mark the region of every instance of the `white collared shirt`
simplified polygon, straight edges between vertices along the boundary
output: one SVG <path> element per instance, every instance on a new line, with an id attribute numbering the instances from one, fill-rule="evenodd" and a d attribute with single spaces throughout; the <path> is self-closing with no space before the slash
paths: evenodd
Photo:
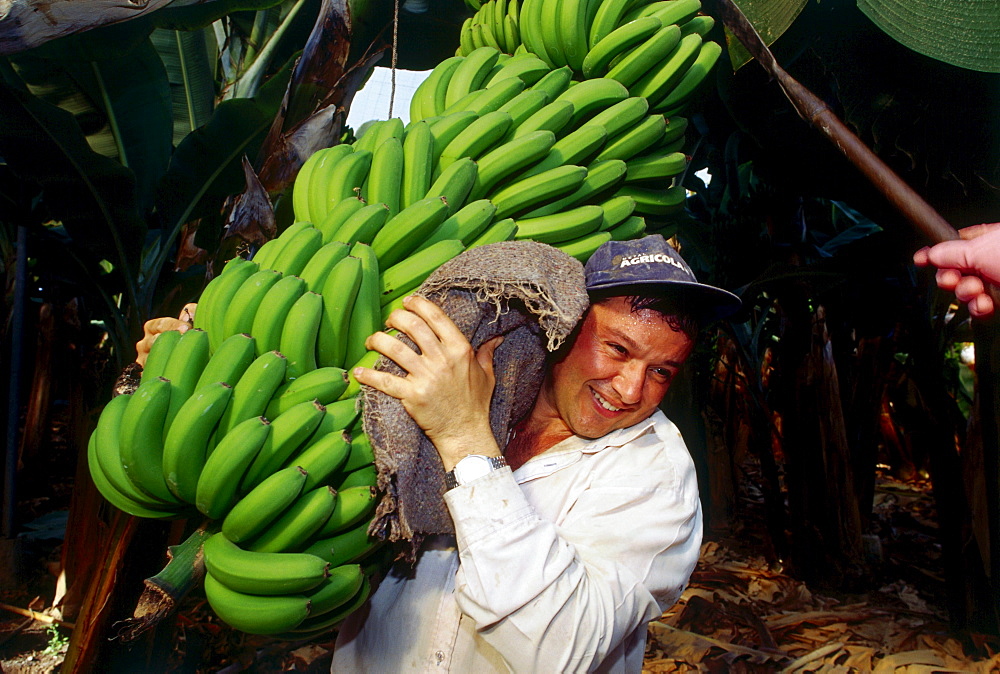
<path id="1" fill-rule="evenodd" d="M 571 436 L 512 472 L 506 467 L 444 494 L 456 528 L 456 536 L 438 536 L 426 541 L 412 575 L 392 573 L 380 585 L 367 608 L 350 617 L 340 631 L 333 659 L 333 672 L 568 672 L 573 671 L 640 672 L 643 661 L 647 622 L 658 617 L 679 598 L 697 561 L 702 533 L 702 517 L 693 462 L 676 427 L 659 410 L 646 420 L 593 441 Z"/>

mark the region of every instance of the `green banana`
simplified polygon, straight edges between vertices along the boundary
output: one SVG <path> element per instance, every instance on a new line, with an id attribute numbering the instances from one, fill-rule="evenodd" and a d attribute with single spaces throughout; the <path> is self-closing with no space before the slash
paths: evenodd
<path id="1" fill-rule="evenodd" d="M 606 78 L 617 80 L 627 87 L 633 84 L 663 59 L 667 57 L 679 43 L 681 39 L 680 28 L 672 24 L 663 27 L 652 36 L 620 57 L 607 73 Z"/>
<path id="2" fill-rule="evenodd" d="M 664 1 L 651 3 L 634 11 L 640 16 L 654 16 L 660 19 L 663 25 L 682 24 L 694 17 L 701 8 L 701 0 L 666 0 Z"/>
<path id="3" fill-rule="evenodd" d="M 323 435 L 307 446 L 298 454 L 290 460 L 290 464 L 300 467 L 307 472 L 307 477 L 303 487 L 303 491 L 309 491 L 326 483 L 331 476 L 342 469 L 351 452 L 351 444 L 346 433 L 342 431 L 334 431 Z"/>
<path id="4" fill-rule="evenodd" d="M 577 73 L 582 72 L 584 59 L 588 52 L 588 4 L 588 0 L 559 0 L 557 11 L 558 15 L 558 22 L 557 26 L 562 45 L 562 51 L 565 56 L 567 63 Z"/>
<path id="5" fill-rule="evenodd" d="M 374 153 L 367 181 L 365 185 L 365 192 L 368 202 L 372 204 L 380 203 L 385 204 L 389 211 L 389 218 L 399 212 L 401 193 L 401 184 L 403 172 L 403 150 L 401 141 L 397 138 L 391 137 L 377 147 Z"/>
<path id="6" fill-rule="evenodd" d="M 632 183 L 653 180 L 661 181 L 680 174 L 687 166 L 688 160 L 685 154 L 677 152 L 666 154 L 655 154 L 632 158 L 627 161 L 627 170 L 626 183 Z"/>
<path id="7" fill-rule="evenodd" d="M 335 479 L 331 480 L 331 486 L 339 490 L 343 490 L 359 486 L 375 486 L 377 483 L 377 469 L 374 464 L 370 464 L 358 469 L 344 473 L 340 473 Z"/>
<path id="8" fill-rule="evenodd" d="M 308 618 L 292 631 L 278 636 L 298 641 L 322 636 L 338 625 L 347 617 L 364 605 L 370 594 L 372 585 L 367 576 L 364 576 L 360 587 L 355 594 L 334 610 Z"/>
<path id="9" fill-rule="evenodd" d="M 142 369 L 141 380 L 162 376 L 165 367 L 171 353 L 183 333 L 177 330 L 170 330 L 158 334 L 154 340 Z"/>
<path id="10" fill-rule="evenodd" d="M 683 209 L 686 198 L 686 192 L 683 186 L 679 185 L 664 190 L 641 187 L 634 185 L 625 185 L 618 190 L 617 194 L 631 196 L 636 202 L 635 212 L 641 215 L 664 215 L 674 213 Z"/>
<path id="11" fill-rule="evenodd" d="M 523 217 L 530 218 L 553 214 L 591 202 L 605 192 L 619 185 L 626 174 L 626 163 L 620 160 L 608 160 L 610 161 L 595 162 L 588 167 L 587 174 L 580 186 L 568 195 L 527 212 Z"/>
<path id="12" fill-rule="evenodd" d="M 352 247 L 356 242 L 370 243 L 384 225 L 390 214 L 389 208 L 384 203 L 374 203 L 363 207 L 347 218 L 333 237 L 331 241 L 340 242 Z"/>
<path id="13" fill-rule="evenodd" d="M 375 488 L 367 486 L 345 488 L 338 492 L 335 507 L 325 522 L 314 534 L 316 538 L 326 538 L 353 527 L 370 516 L 378 502 L 378 492 Z"/>
<path id="14" fill-rule="evenodd" d="M 495 185 L 520 170 L 537 162 L 547 155 L 556 143 L 555 133 L 547 130 L 540 130 L 523 135 L 497 147 L 480 158 L 477 163 L 477 173 L 474 185 L 468 198 L 472 200 L 482 199 Z"/>
<path id="15" fill-rule="evenodd" d="M 425 238 L 432 234 L 437 227 L 449 217 L 448 201 L 443 197 L 429 197 L 416 202 L 387 222 L 372 242 L 371 248 L 377 257 L 380 268 L 387 268 L 399 262 L 411 254 Z"/>
<path id="16" fill-rule="evenodd" d="M 648 39 L 662 27 L 662 23 L 657 17 L 645 17 L 622 25 L 613 30 L 592 46 L 584 60 L 582 67 L 584 77 L 589 78 L 600 77 L 604 75 L 610 64 L 615 58 Z"/>
<path id="17" fill-rule="evenodd" d="M 309 192 L 309 218 L 299 218 L 315 223 L 322 221 L 328 213 L 332 205 L 330 198 L 331 192 L 331 179 L 336 165 L 345 157 L 353 153 L 354 149 L 351 145 L 343 144 L 317 151 L 314 155 L 321 155 L 320 159 L 311 173 L 308 184 Z"/>
<path id="18" fill-rule="evenodd" d="M 209 360 L 194 386 L 194 391 L 200 391 L 203 387 L 220 382 L 224 382 L 230 386 L 235 386 L 253 361 L 255 339 L 249 335 L 241 333 L 227 338 Z"/>
<path id="19" fill-rule="evenodd" d="M 631 216 L 635 209 L 636 204 L 634 199 L 626 195 L 612 197 L 600 204 L 604 212 L 602 220 L 598 229 L 601 231 L 607 231 L 616 226 Z"/>
<path id="20" fill-rule="evenodd" d="M 128 478 L 142 491 L 165 503 L 176 503 L 177 499 L 169 490 L 164 479 L 162 461 L 164 424 L 171 397 L 171 383 L 163 377 L 142 382 L 132 395 L 121 419 L 119 442 L 121 462 Z"/>
<path id="21" fill-rule="evenodd" d="M 258 263 L 258 268 L 262 270 L 266 269 L 275 270 L 274 262 L 294 236 L 304 229 L 314 227 L 310 221 L 298 221 L 285 228 L 273 242 L 277 245 L 272 249 L 265 252 L 263 247 L 255 256 L 254 261 Z M 262 256 L 261 252 L 270 254 Z M 204 295 L 201 302 L 204 302 Z M 268 242 L 267 247 L 272 242 Z"/>
<path id="22" fill-rule="evenodd" d="M 431 73 L 417 88 L 411 101 L 410 116 L 411 123 L 439 115 L 446 108 L 446 94 L 449 82 L 455 70 L 465 59 L 459 56 L 446 58 L 434 68 Z"/>
<path id="23" fill-rule="evenodd" d="M 613 105 L 586 121 L 584 125 L 600 125 L 606 130 L 610 139 L 616 138 L 624 132 L 638 123 L 645 117 L 649 105 L 646 99 L 639 97 L 631 97 Z"/>
<path id="24" fill-rule="evenodd" d="M 434 139 L 429 123 L 421 121 L 410 125 L 403 143 L 403 170 L 400 201 L 400 207 L 405 208 L 423 197 L 430 186 L 433 167 L 432 161 L 433 157 Z"/>
<path id="25" fill-rule="evenodd" d="M 357 561 L 378 547 L 383 542 L 376 537 L 368 535 L 368 522 L 364 522 L 346 531 L 326 538 L 317 540 L 308 546 L 305 552 L 321 557 L 335 567 Z"/>
<path id="26" fill-rule="evenodd" d="M 434 140 L 434 146 L 432 151 L 431 164 L 433 170 L 446 146 L 460 133 L 479 117 L 473 111 L 461 111 L 437 119 L 430 123 L 430 130 Z"/>
<path id="27" fill-rule="evenodd" d="M 114 506 L 130 515 L 153 519 L 164 519 L 176 517 L 181 513 L 167 506 L 151 506 L 135 500 L 128 495 L 117 490 L 108 479 L 96 457 L 97 449 L 96 434 L 92 434 L 88 446 L 88 467 L 92 480 L 99 491 L 106 500 Z"/>
<path id="28" fill-rule="evenodd" d="M 495 219 L 501 219 L 522 213 L 573 191 L 581 185 L 587 173 L 587 169 L 581 166 L 566 165 L 554 168 L 534 176 L 516 181 L 499 190 L 490 197 L 497 209 Z"/>
<path id="29" fill-rule="evenodd" d="M 503 241 L 514 240 L 517 231 L 517 227 L 513 218 L 507 218 L 496 222 L 491 225 L 478 237 L 468 244 L 467 250 L 492 243 Z"/>
<path id="30" fill-rule="evenodd" d="M 292 197 L 295 221 L 313 222 L 309 208 L 311 190 L 310 181 L 311 175 L 315 169 L 324 159 L 322 152 L 318 150 L 308 157 L 300 168 L 293 184 Z M 261 256 L 262 247 L 254 258 Z"/>
<path id="31" fill-rule="evenodd" d="M 528 52 L 536 55 L 551 68 L 554 64 L 549 59 L 545 50 L 539 23 L 538 11 L 541 7 L 541 0 L 523 0 L 520 7 L 518 24 L 521 32 L 521 39 Z"/>
<path id="32" fill-rule="evenodd" d="M 206 570 L 218 581 L 230 589 L 248 594 L 261 595 L 282 595 L 303 592 L 324 584 L 331 575 L 329 564 L 316 556 L 303 553 L 288 553 L 258 552 L 246 550 L 228 539 L 222 532 L 216 532 L 202 544 Z"/>
<path id="33" fill-rule="evenodd" d="M 161 426 L 164 435 L 181 406 L 193 394 L 198 381 L 210 358 L 209 334 L 203 330 L 195 328 L 188 330 L 181 336 L 171 354 L 164 369 L 163 377 L 170 381 L 170 403 Z"/>
<path id="34" fill-rule="evenodd" d="M 325 412 L 325 407 L 315 401 L 309 401 L 292 407 L 271 421 L 271 432 L 242 480 L 240 487 L 243 492 L 249 491 L 262 482 L 264 478 L 278 470 L 293 453 L 304 443 L 319 424 Z"/>
<path id="35" fill-rule="evenodd" d="M 697 34 L 692 34 L 683 38 L 670 55 L 654 67 L 631 87 L 630 92 L 632 96 L 639 96 L 647 98 L 651 107 L 655 108 L 670 92 L 687 71 L 698 55 L 702 42 L 701 36 Z M 675 2 L 683 2 L 686 0 L 671 0 Z"/>
<path id="36" fill-rule="evenodd" d="M 504 105 L 522 93 L 526 88 L 525 83 L 518 78 L 507 78 L 488 88 L 479 91 L 479 96 L 466 108 L 481 116 L 496 112 Z"/>
<path id="37" fill-rule="evenodd" d="M 684 36 L 695 33 L 700 35 L 704 38 L 714 28 L 715 22 L 713 17 L 706 15 L 698 15 L 680 25 L 682 36 Z"/>
<path id="38" fill-rule="evenodd" d="M 460 45 L 455 55 L 466 56 L 473 51 L 476 47 L 473 41 L 473 17 L 467 17 L 463 23 L 459 32 Z M 411 106 L 410 113 L 411 119 L 423 119 L 422 109 L 422 102 L 418 103 L 415 97 L 411 102 Z"/>
<path id="39" fill-rule="evenodd" d="M 284 276 L 299 275 L 311 259 L 323 244 L 323 237 L 321 232 L 313 227 L 307 227 L 297 233 L 280 252 L 274 261 L 273 268 L 277 271 L 281 272 Z"/>
<path id="40" fill-rule="evenodd" d="M 386 123 L 382 120 L 370 120 L 361 124 L 357 130 L 356 141 L 352 144 L 355 152 L 363 151 L 373 153 L 378 144 L 379 134 L 379 128 Z"/>
<path id="41" fill-rule="evenodd" d="M 352 197 L 341 200 L 334 206 L 330 210 L 326 217 L 317 227 L 323 236 L 323 242 L 325 246 L 334 241 L 334 237 L 345 221 L 368 203 L 359 197 Z"/>
<path id="42" fill-rule="evenodd" d="M 456 160 L 444 169 L 428 190 L 427 198 L 444 197 L 448 208 L 448 216 L 453 215 L 465 204 L 474 184 L 478 170 L 476 162 L 468 157 Z"/>
<path id="43" fill-rule="evenodd" d="M 553 69 L 532 86 L 532 90 L 544 91 L 549 97 L 550 102 L 556 100 L 558 96 L 565 92 L 570 85 L 572 77 L 572 69 L 566 66 Z"/>
<path id="44" fill-rule="evenodd" d="M 640 216 L 631 216 L 609 230 L 612 240 L 623 240 L 639 238 L 645 234 L 646 226 L 645 220 Z"/>
<path id="45" fill-rule="evenodd" d="M 485 114 L 474 121 L 454 138 L 443 150 L 438 161 L 439 166 L 442 171 L 454 162 L 463 158 L 469 158 L 476 159 L 486 152 L 502 139 L 511 125 L 511 118 L 509 113 L 497 111 Z"/>
<path id="46" fill-rule="evenodd" d="M 564 165 L 583 165 L 601 149 L 607 139 L 607 133 L 603 126 L 592 126 L 584 125 L 566 135 L 555 143 L 545 158 L 521 173 L 518 179 L 524 179 Z"/>
<path id="47" fill-rule="evenodd" d="M 297 299 L 289 311 L 281 332 L 279 342 L 279 349 L 286 357 L 286 378 L 292 380 L 296 379 L 306 373 L 316 369 L 316 346 L 323 308 L 323 299 L 319 293 L 307 291 Z"/>
<path id="48" fill-rule="evenodd" d="M 195 503 L 198 480 L 206 460 L 210 437 L 226 408 L 232 393 L 232 387 L 224 382 L 210 383 L 196 391 L 179 410 L 165 437 L 162 452 L 162 471 L 167 486 L 178 499 L 187 503 Z"/>
<path id="49" fill-rule="evenodd" d="M 561 0 L 555 2 L 542 2 L 538 12 L 540 23 L 541 42 L 550 62 L 558 67 L 569 66 L 563 47 L 563 37 L 560 30 L 559 19 L 559 7 Z"/>
<path id="50" fill-rule="evenodd" d="M 377 351 L 368 351 L 366 350 L 355 360 L 347 370 L 349 381 L 348 386 L 341 395 L 340 400 L 345 401 L 356 397 L 360 392 L 361 385 L 355 378 L 353 373 L 355 368 L 362 367 L 373 368 L 380 355 Z M 378 312 L 378 318 L 381 319 L 381 312 Z"/>
<path id="51" fill-rule="evenodd" d="M 265 417 L 272 419 L 287 411 L 292 407 L 301 403 L 316 400 L 323 406 L 336 401 L 347 385 L 347 379 L 345 371 L 338 367 L 318 367 L 305 373 L 281 386 L 276 390 L 265 411 Z"/>
<path id="52" fill-rule="evenodd" d="M 249 333 L 252 328 L 253 319 L 262 300 L 271 287 L 282 278 L 282 274 L 272 269 L 261 269 L 247 278 L 233 296 L 225 309 L 221 336 L 225 339 L 229 339 L 233 336 L 242 333 Z"/>
<path id="53" fill-rule="evenodd" d="M 667 153 L 680 150 L 668 150 L 664 147 L 679 141 L 683 142 L 688 125 L 688 121 L 685 117 L 672 116 L 674 117 L 667 116 L 667 127 L 663 136 L 654 149 L 661 151 L 663 153 Z"/>
<path id="54" fill-rule="evenodd" d="M 571 210 L 533 218 L 516 220 L 517 230 L 516 239 L 521 240 L 527 239 L 545 243 L 553 244 L 578 238 L 597 230 L 603 218 L 603 210 L 600 206 L 592 205 L 585 205 Z"/>
<path id="55" fill-rule="evenodd" d="M 233 389 L 231 400 L 219 423 L 217 437 L 224 438 L 239 424 L 263 414 L 274 392 L 285 382 L 286 360 L 285 356 L 275 350 L 258 356 L 248 367 Z"/>
<path id="56" fill-rule="evenodd" d="M 622 18 L 630 4 L 630 0 L 600 0 L 591 23 L 588 38 L 588 46 L 592 51 L 620 26 Z M 589 78 L 593 75 L 585 70 L 584 75 Z"/>
<path id="57" fill-rule="evenodd" d="M 352 256 L 360 259 L 362 272 L 359 287 L 353 304 L 345 342 L 344 364 L 352 364 L 368 350 L 364 345 L 366 338 L 381 328 L 379 306 L 379 298 L 381 287 L 379 280 L 379 261 L 372 247 L 359 243 L 352 248 Z"/>
<path id="58" fill-rule="evenodd" d="M 405 258 L 385 270 L 381 277 L 382 286 L 381 297 L 381 304 L 383 305 L 414 290 L 435 270 L 444 263 L 466 250 L 461 241 L 452 239 L 439 241 L 422 250 L 419 254 Z"/>
<path id="59" fill-rule="evenodd" d="M 334 208 L 340 201 L 359 196 L 360 190 L 370 171 L 373 156 L 371 151 L 356 148 L 353 153 L 342 158 L 336 165 L 330 175 L 329 202 L 329 209 Z"/>
<path id="60" fill-rule="evenodd" d="M 120 429 L 122 417 L 131 399 L 131 394 L 123 394 L 115 397 L 106 405 L 100 416 L 97 427 L 91 437 L 94 444 L 94 456 L 89 458 L 92 464 L 96 461 L 102 478 L 110 484 L 112 493 L 108 500 L 121 509 L 134 514 L 129 510 L 115 503 L 115 497 L 122 497 L 125 504 L 132 504 L 153 510 L 172 511 L 177 506 L 173 500 L 168 503 L 155 498 L 138 488 L 128 476 L 122 464 L 120 438 Z"/>
<path id="61" fill-rule="evenodd" d="M 459 64 L 449 81 L 445 99 L 445 107 L 450 106 L 458 100 L 472 91 L 480 89 L 487 76 L 495 64 L 499 56 L 499 50 L 492 47 L 483 47 L 472 52 Z"/>
<path id="62" fill-rule="evenodd" d="M 305 493 L 255 539 L 249 547 L 253 551 L 278 553 L 295 550 L 303 546 L 314 533 L 321 527 L 334 511 L 337 501 L 337 491 L 328 486 L 321 486 Z"/>
<path id="63" fill-rule="evenodd" d="M 323 310 L 317 342 L 317 362 L 322 367 L 344 367 L 351 313 L 360 287 L 362 276 L 362 262 L 357 257 L 349 256 L 340 261 L 333 269 L 322 290 L 323 300 Z"/>
<path id="64" fill-rule="evenodd" d="M 486 89 L 495 87 L 505 79 L 517 78 L 529 86 L 534 84 L 550 71 L 548 65 L 532 53 L 521 57 L 515 57 L 506 62 L 485 84 Z"/>
<path id="65" fill-rule="evenodd" d="M 252 539 L 269 525 L 300 496 L 307 476 L 305 471 L 297 466 L 291 466 L 274 472 L 245 495 L 230 509 L 222 524 L 222 531 L 229 540 L 238 543 Z"/>
<path id="66" fill-rule="evenodd" d="M 274 256 L 280 248 L 282 244 L 275 238 L 267 241 L 254 251 L 250 260 L 258 264 L 259 269 L 267 269 Z"/>
<path id="67" fill-rule="evenodd" d="M 629 90 L 618 81 L 607 78 L 596 78 L 581 82 L 562 93 L 556 100 L 570 101 L 575 106 L 571 123 L 575 127 L 593 113 L 606 108 L 629 97 Z"/>
<path id="68" fill-rule="evenodd" d="M 327 405 L 327 412 L 311 439 L 318 438 L 337 432 L 341 432 L 359 418 L 358 402 L 356 398 L 352 396 L 345 399 L 342 392 L 340 400 Z"/>
<path id="69" fill-rule="evenodd" d="M 707 41 L 702 44 L 695 60 L 673 88 L 663 99 L 656 104 L 656 110 L 671 111 L 677 109 L 691 99 L 701 84 L 705 81 L 719 59 L 722 49 L 720 45 L 712 41 Z"/>
<path id="70" fill-rule="evenodd" d="M 377 135 L 375 139 L 375 148 L 379 147 L 392 137 L 401 142 L 405 134 L 405 126 L 401 118 L 394 117 L 382 122 L 378 128 Z"/>
<path id="71" fill-rule="evenodd" d="M 285 276 L 270 288 L 262 300 L 254 317 L 251 328 L 251 333 L 257 339 L 256 352 L 259 356 L 279 348 L 281 333 L 286 319 L 293 305 L 306 290 L 305 282 L 299 276 Z"/>
<path id="72" fill-rule="evenodd" d="M 207 459 L 198 479 L 195 498 L 195 505 L 202 514 L 211 519 L 217 519 L 225 515 L 232 505 L 235 498 L 240 481 L 266 440 L 270 433 L 270 423 L 263 417 L 254 417 L 237 424 L 231 431 L 223 436 Z"/>
<path id="73" fill-rule="evenodd" d="M 555 247 L 584 263 L 602 245 L 612 238 L 610 232 L 596 232 L 574 240 L 557 244 Z"/>
<path id="74" fill-rule="evenodd" d="M 211 357 L 200 374 L 193 390 L 198 391 L 207 385 L 222 382 L 232 386 L 237 383 L 254 359 L 255 349 L 255 340 L 250 334 L 240 333 L 227 338 Z"/>
<path id="75" fill-rule="evenodd" d="M 335 265 L 349 254 L 350 246 L 343 242 L 332 241 L 321 247 L 307 264 L 299 275 L 305 283 L 307 291 L 321 292 L 327 278 Z"/>
<path id="76" fill-rule="evenodd" d="M 292 594 L 272 596 L 253 595 L 236 591 L 227 587 L 210 573 L 206 573 L 204 584 L 205 595 L 214 612 L 225 622 L 235 629 L 251 634 L 268 635 L 286 632 L 298 626 L 309 615 L 310 605 L 308 598 L 300 594 Z"/>
<path id="77" fill-rule="evenodd" d="M 374 451 L 369 438 L 364 432 L 355 432 L 352 437 L 351 450 L 349 457 L 342 469 L 342 473 L 350 473 L 366 466 L 373 465 L 375 461 Z"/>
<path id="78" fill-rule="evenodd" d="M 526 119 L 513 132 L 511 138 L 516 139 L 534 132 L 546 130 L 550 131 L 558 136 L 563 129 L 567 127 L 572 119 L 574 108 L 571 102 L 557 100 L 547 104 Z"/>
<path id="79" fill-rule="evenodd" d="M 604 161 L 612 159 L 620 159 L 626 161 L 646 150 L 658 141 L 666 129 L 666 122 L 663 115 L 654 114 L 649 116 L 626 132 L 611 140 L 597 156 L 596 161 Z"/>
<path id="80" fill-rule="evenodd" d="M 506 138 L 512 137 L 514 132 L 523 122 L 549 102 L 549 95 L 545 92 L 532 89 L 526 89 L 499 108 L 498 111 L 507 112 L 511 117 L 511 126 Z"/>
<path id="81" fill-rule="evenodd" d="M 194 323 L 194 327 L 206 330 L 210 338 L 210 343 L 213 350 L 220 344 L 223 338 L 223 326 L 225 313 L 233 297 L 242 285 L 258 268 L 256 263 L 234 258 L 226 267 L 221 274 L 210 282 L 198 304 Z"/>
<path id="82" fill-rule="evenodd" d="M 496 209 L 492 202 L 487 199 L 482 199 L 469 202 L 442 224 L 440 229 L 446 228 L 445 231 L 454 235 L 449 238 L 459 239 L 466 245 L 481 234 L 492 222 Z"/>
<path id="83" fill-rule="evenodd" d="M 364 585 L 366 578 L 360 566 L 356 564 L 342 565 L 330 570 L 327 578 L 308 595 L 311 607 L 310 617 L 322 616 L 346 605 Z"/>

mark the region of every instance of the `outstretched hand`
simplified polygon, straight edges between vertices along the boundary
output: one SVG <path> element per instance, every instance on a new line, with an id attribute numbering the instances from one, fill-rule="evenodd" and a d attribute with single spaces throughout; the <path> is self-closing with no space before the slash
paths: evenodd
<path id="1" fill-rule="evenodd" d="M 916 266 L 932 265 L 938 268 L 936 274 L 936 284 L 944 290 L 953 291 L 959 301 L 966 302 L 972 316 L 981 318 L 991 315 L 995 311 L 994 303 L 987 291 L 986 284 L 1000 285 L 1000 222 L 963 228 L 960 232 L 961 240 L 948 241 L 918 250 L 913 257 Z"/>
<path id="2" fill-rule="evenodd" d="M 178 318 L 164 317 L 151 319 L 144 324 L 144 336 L 136 345 L 137 356 L 136 361 L 139 365 L 144 366 L 153 344 L 159 334 L 173 330 L 183 333 L 192 327 L 197 303 L 188 303 L 183 308 Z"/>
<path id="3" fill-rule="evenodd" d="M 401 377 L 367 368 L 357 368 L 353 373 L 360 383 L 371 386 L 401 401 L 405 409 L 437 448 L 447 471 L 459 460 L 470 453 L 497 456 L 501 454 L 492 435 L 489 416 L 490 402 L 495 384 L 493 357 L 495 349 L 502 341 L 502 337 L 491 339 L 475 350 L 451 319 L 433 302 L 418 296 L 410 296 L 404 302 L 404 309 L 393 311 L 386 325 L 408 335 L 418 347 L 418 353 L 398 339 L 383 332 L 372 334 L 366 342 L 367 348 L 377 351 L 397 363 L 407 374 Z"/>

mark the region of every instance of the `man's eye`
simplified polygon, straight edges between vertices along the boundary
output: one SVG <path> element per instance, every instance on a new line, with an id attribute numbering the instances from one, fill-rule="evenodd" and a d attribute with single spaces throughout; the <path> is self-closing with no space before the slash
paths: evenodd
<path id="1" fill-rule="evenodd" d="M 624 354 L 628 352 L 623 346 L 614 343 L 610 343 L 609 346 L 615 351 L 620 354 Z"/>
<path id="2" fill-rule="evenodd" d="M 665 368 L 654 368 L 653 371 L 655 375 L 665 381 L 669 381 L 672 377 L 672 373 L 669 369 Z"/>

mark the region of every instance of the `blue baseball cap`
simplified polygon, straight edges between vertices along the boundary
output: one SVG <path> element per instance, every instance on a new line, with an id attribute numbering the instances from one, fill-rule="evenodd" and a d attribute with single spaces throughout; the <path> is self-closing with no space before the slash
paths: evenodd
<path id="1" fill-rule="evenodd" d="M 638 239 L 621 241 L 611 240 L 602 245 L 589 259 L 585 266 L 587 292 L 605 295 L 657 295 L 669 297 L 680 303 L 682 310 L 695 316 L 704 324 L 731 315 L 740 309 L 741 301 L 738 296 L 720 288 L 698 282 L 693 272 L 677 251 L 658 233 Z"/>

